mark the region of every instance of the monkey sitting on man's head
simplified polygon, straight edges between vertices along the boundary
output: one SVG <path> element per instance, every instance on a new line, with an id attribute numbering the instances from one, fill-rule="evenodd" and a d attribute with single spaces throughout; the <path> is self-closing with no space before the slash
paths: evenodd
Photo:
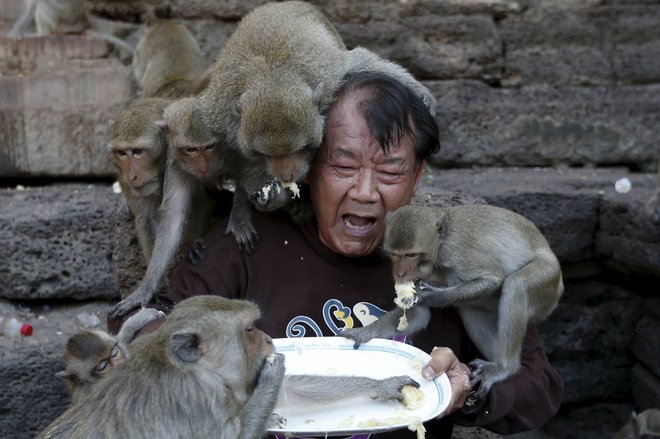
<path id="1" fill-rule="evenodd" d="M 488 205 L 466 205 L 443 208 L 412 205 L 399 208 L 388 217 L 383 247 L 393 261 L 393 276 L 397 285 L 414 281 L 415 297 L 367 327 L 343 330 L 340 335 L 356 341 L 356 347 L 374 337 L 388 338 L 421 330 L 429 323 L 431 307 L 455 306 L 468 334 L 486 360 L 477 359 L 472 362 L 472 385 L 479 385 L 474 396 L 477 401 L 484 401 L 492 385 L 511 376 L 519 369 L 522 344 L 529 324 L 537 324 L 554 310 L 564 290 L 560 265 L 544 237 L 532 222 L 520 215 L 508 210 Z"/>

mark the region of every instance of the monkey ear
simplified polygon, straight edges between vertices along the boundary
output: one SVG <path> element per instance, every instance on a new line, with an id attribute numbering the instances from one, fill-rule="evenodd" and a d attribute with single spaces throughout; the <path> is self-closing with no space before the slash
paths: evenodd
<path id="1" fill-rule="evenodd" d="M 439 236 L 439 237 L 444 239 L 447 235 L 446 216 L 445 212 L 441 212 L 438 216 L 436 220 L 436 229 Z"/>
<path id="2" fill-rule="evenodd" d="M 158 120 L 154 122 L 156 126 L 163 130 L 164 132 L 168 132 L 169 131 L 169 127 L 166 121 L 164 120 Z"/>
<path id="3" fill-rule="evenodd" d="M 195 333 L 177 333 L 172 336 L 170 343 L 170 348 L 173 355 L 181 361 L 186 363 L 190 363 L 198 361 L 202 355 L 199 336 Z"/>
<path id="4" fill-rule="evenodd" d="M 323 82 L 320 82 L 313 91 L 312 94 L 312 100 L 314 104 L 318 107 L 320 107 L 322 103 L 324 84 Z"/>
<path id="5" fill-rule="evenodd" d="M 68 372 L 64 370 L 56 373 L 55 372 L 55 376 L 65 382 L 67 382 L 70 378 L 70 376 Z"/>

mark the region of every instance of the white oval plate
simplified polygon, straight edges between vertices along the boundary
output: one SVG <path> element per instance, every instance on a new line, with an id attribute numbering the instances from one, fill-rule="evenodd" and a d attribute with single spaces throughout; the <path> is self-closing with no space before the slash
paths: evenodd
<path id="1" fill-rule="evenodd" d="M 276 351 L 285 355 L 286 374 L 339 375 L 365 376 L 378 379 L 401 375 L 408 375 L 419 383 L 424 395 L 422 406 L 414 410 L 406 409 L 401 403 L 394 401 L 376 401 L 369 398 L 357 398 L 330 404 L 315 404 L 310 406 L 276 405 L 274 412 L 287 420 L 284 427 L 268 429 L 270 433 L 291 436 L 331 436 L 381 432 L 407 427 L 436 417 L 447 408 L 451 397 L 451 386 L 445 373 L 433 380 L 422 378 L 421 370 L 430 358 L 428 354 L 410 345 L 390 340 L 374 339 L 360 346 L 358 350 L 353 349 L 354 341 L 339 337 L 305 337 L 301 338 L 282 338 L 273 340 Z"/>

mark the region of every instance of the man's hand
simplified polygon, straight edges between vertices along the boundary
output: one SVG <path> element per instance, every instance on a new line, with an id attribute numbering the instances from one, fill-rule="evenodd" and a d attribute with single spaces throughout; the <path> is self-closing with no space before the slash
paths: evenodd
<path id="1" fill-rule="evenodd" d="M 452 396 L 449 404 L 447 408 L 438 418 L 445 416 L 459 409 L 461 409 L 467 396 L 471 389 L 470 378 L 471 371 L 467 365 L 460 362 L 452 350 L 446 347 L 435 347 L 431 353 L 431 359 L 422 369 L 422 375 L 428 379 L 432 379 L 442 374 L 443 372 L 447 374 L 452 390 Z"/>

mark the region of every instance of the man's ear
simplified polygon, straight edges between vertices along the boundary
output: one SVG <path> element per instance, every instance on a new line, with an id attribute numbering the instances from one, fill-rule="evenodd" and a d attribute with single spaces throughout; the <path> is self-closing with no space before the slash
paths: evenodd
<path id="1" fill-rule="evenodd" d="M 413 194 L 416 193 L 418 185 L 422 175 L 424 174 L 425 170 L 425 161 L 423 160 L 418 161 L 420 162 L 416 162 L 414 166 L 418 167 L 419 168 L 415 171 L 414 180 L 415 181 L 414 186 Z"/>

